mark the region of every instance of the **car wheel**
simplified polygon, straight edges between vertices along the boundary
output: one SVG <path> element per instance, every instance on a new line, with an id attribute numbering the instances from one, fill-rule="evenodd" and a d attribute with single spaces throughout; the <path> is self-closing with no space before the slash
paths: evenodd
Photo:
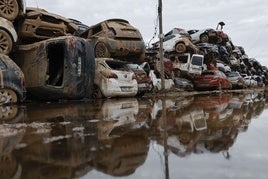
<path id="1" fill-rule="evenodd" d="M 12 21 L 18 16 L 19 12 L 19 6 L 17 0 L 0 0 L 0 16 L 8 20 Z"/>
<path id="2" fill-rule="evenodd" d="M 13 40 L 11 36 L 6 31 L 2 29 L 0 29 L 0 53 L 7 55 L 11 52 L 13 45 Z"/>
<path id="3" fill-rule="evenodd" d="M 96 84 L 94 87 L 93 94 L 92 95 L 93 99 L 103 98 L 103 95 L 100 89 Z"/>
<path id="4" fill-rule="evenodd" d="M 201 34 L 200 36 L 200 40 L 203 44 L 204 43 L 209 41 L 209 38 L 207 34 Z"/>
<path id="5" fill-rule="evenodd" d="M 16 116 L 18 112 L 18 108 L 17 106 L 9 105 L 7 106 L 0 106 L 0 116 L 1 120 L 7 120 L 5 121 L 11 120 Z"/>
<path id="6" fill-rule="evenodd" d="M 100 42 L 96 44 L 95 49 L 95 57 L 100 58 L 108 58 L 110 57 L 110 53 L 108 49 L 104 43 L 102 42 Z"/>
<path id="7" fill-rule="evenodd" d="M 181 70 L 176 68 L 176 69 L 173 70 L 174 77 L 180 77 L 181 75 Z"/>
<path id="8" fill-rule="evenodd" d="M 0 89 L 0 104 L 16 103 L 18 102 L 18 98 L 16 93 L 12 90 L 8 89 Z"/>
<path id="9" fill-rule="evenodd" d="M 175 47 L 175 51 L 179 53 L 184 53 L 186 50 L 186 45 L 184 43 L 180 42 L 176 44 Z"/>

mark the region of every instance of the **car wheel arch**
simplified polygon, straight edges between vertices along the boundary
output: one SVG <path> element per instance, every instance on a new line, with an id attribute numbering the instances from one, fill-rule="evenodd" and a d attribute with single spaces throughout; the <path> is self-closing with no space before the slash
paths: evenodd
<path id="1" fill-rule="evenodd" d="M 14 50 L 15 40 L 12 34 L 10 33 L 12 32 L 7 31 L 9 30 L 3 27 L 0 27 L 0 32 L 1 36 L 5 36 L 5 34 L 1 34 L 1 30 L 6 33 L 7 33 L 8 37 L 9 36 L 11 43 L 9 47 L 7 47 L 11 49 L 5 53 L 1 52 L 2 53 L 6 55 L 8 55 L 11 51 L 12 53 L 13 48 Z M 1 47 L 1 43 L 0 45 Z M 1 42 L 2 44 L 2 41 Z"/>

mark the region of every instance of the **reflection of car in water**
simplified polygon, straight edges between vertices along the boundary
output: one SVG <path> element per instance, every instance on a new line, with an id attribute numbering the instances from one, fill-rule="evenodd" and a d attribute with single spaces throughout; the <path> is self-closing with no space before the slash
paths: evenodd
<path id="1" fill-rule="evenodd" d="M 111 137 L 117 133 L 124 133 L 128 131 L 129 130 L 133 130 L 142 127 L 146 122 L 147 118 L 137 118 L 139 111 L 139 104 L 136 98 L 127 98 L 125 99 L 110 99 L 104 102 L 102 106 L 101 111 L 98 113 L 97 118 L 101 121 L 99 121 L 98 125 L 102 126 L 99 131 L 99 138 L 103 139 Z"/>
<path id="2" fill-rule="evenodd" d="M 97 155 L 92 162 L 92 166 L 97 170 L 109 175 L 118 177 L 129 176 L 135 172 L 138 167 L 142 166 L 146 159 L 149 149 L 149 144 L 150 140 L 149 140 L 147 132 L 144 128 L 140 128 L 140 129 L 133 131 L 128 132 L 122 136 L 113 139 L 105 140 L 100 141 Z"/>
<path id="3" fill-rule="evenodd" d="M 21 68 L 24 73 L 26 81 L 26 87 L 29 94 L 40 99 L 50 100 L 65 99 L 75 99 L 88 98 L 92 96 L 95 70 L 94 69 L 94 56 L 92 46 L 85 40 L 81 38 L 72 36 L 61 36 L 63 37 L 53 38 L 32 44 L 26 45 L 20 45 L 15 60 L 16 62 Z"/>

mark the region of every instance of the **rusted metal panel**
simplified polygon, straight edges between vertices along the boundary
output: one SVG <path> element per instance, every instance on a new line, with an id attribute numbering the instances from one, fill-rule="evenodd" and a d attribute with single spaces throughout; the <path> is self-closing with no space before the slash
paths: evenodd
<path id="1" fill-rule="evenodd" d="M 32 44 L 28 45 L 20 45 L 15 61 L 21 68 L 25 75 L 26 83 L 26 87 L 29 93 L 40 99 L 78 99 L 86 97 L 91 97 L 94 80 L 95 67 L 94 64 L 94 54 L 92 46 L 85 40 L 79 37 L 71 36 L 62 36 L 64 37 L 53 38 Z"/>

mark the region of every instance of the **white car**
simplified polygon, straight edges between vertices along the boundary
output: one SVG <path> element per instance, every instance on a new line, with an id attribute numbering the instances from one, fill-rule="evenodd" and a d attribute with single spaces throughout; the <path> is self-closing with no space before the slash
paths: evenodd
<path id="1" fill-rule="evenodd" d="M 154 70 L 150 70 L 149 76 L 151 79 L 153 83 L 153 87 L 154 91 L 158 91 L 161 90 L 161 79 L 160 75 L 157 75 Z M 169 79 L 165 78 L 165 89 L 167 90 L 171 89 L 175 87 L 174 81 L 171 79 Z"/>
<path id="2" fill-rule="evenodd" d="M 7 55 L 12 51 L 14 44 L 17 40 L 18 38 L 17 33 L 12 23 L 8 20 L 2 17 L 0 17 L 0 53 Z"/>
<path id="3" fill-rule="evenodd" d="M 194 53 L 198 50 L 197 49 L 193 43 L 191 41 L 188 36 L 179 34 L 173 34 L 166 36 L 163 40 L 163 48 L 165 52 L 169 53 L 174 52 L 181 53 L 185 53 L 187 50 L 188 49 L 192 50 Z M 153 44 L 154 48 L 159 48 L 159 42 L 157 42 Z"/>
<path id="4" fill-rule="evenodd" d="M 213 41 L 215 41 L 217 37 L 217 33 L 214 29 L 208 28 L 209 29 L 193 30 L 189 30 L 188 32 L 190 35 L 193 42 L 193 43 L 197 44 L 195 43 L 203 43 Z"/>
<path id="5" fill-rule="evenodd" d="M 95 58 L 95 80 L 94 78 L 95 87 L 93 97 L 96 98 L 107 97 L 105 98 L 116 97 L 129 97 L 134 96 L 137 94 L 138 90 L 138 84 L 134 72 L 127 67 L 125 62 L 111 58 Z"/>

